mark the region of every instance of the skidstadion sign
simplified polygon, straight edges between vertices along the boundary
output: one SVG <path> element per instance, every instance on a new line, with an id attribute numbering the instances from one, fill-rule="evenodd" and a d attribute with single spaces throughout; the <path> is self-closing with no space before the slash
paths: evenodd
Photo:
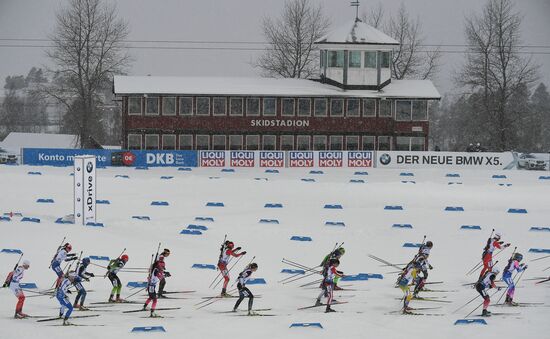
<path id="1" fill-rule="evenodd" d="M 255 119 L 250 121 L 250 126 L 253 127 L 309 127 L 310 124 L 309 120 L 301 119 L 302 120 L 286 119 L 281 120 L 279 119 Z"/>

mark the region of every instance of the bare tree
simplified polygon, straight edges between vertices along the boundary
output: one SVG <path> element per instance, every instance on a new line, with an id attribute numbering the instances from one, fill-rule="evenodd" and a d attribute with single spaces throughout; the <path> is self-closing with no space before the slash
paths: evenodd
<path id="1" fill-rule="evenodd" d="M 423 45 L 425 41 L 422 30 L 422 25 L 419 19 L 412 19 L 403 2 L 396 14 L 385 15 L 382 5 L 379 3 L 363 16 L 363 21 L 376 28 L 381 30 L 399 42 L 399 46 L 394 51 L 391 65 L 392 77 L 396 79 L 423 79 L 434 78 L 439 70 L 439 63 L 441 55 L 439 47 L 435 46 L 428 48 Z"/>
<path id="2" fill-rule="evenodd" d="M 92 145 L 91 137 L 102 133 L 101 116 L 100 106 L 104 104 L 103 90 L 109 86 L 113 74 L 122 73 L 130 62 L 130 58 L 126 51 L 123 41 L 128 35 L 128 28 L 127 23 L 117 17 L 116 7 L 103 4 L 100 0 L 70 0 L 68 6 L 57 13 L 56 18 L 56 27 L 51 37 L 54 46 L 46 52 L 55 65 L 55 79 L 49 86 L 45 86 L 44 90 L 64 105 L 71 117 L 68 121 L 72 130 L 78 134 L 82 148 Z"/>
<path id="3" fill-rule="evenodd" d="M 292 78 L 309 78 L 318 74 L 318 61 L 319 57 L 314 42 L 325 34 L 330 24 L 328 19 L 324 14 L 321 6 L 314 7 L 309 0 L 287 0 L 284 5 L 282 16 L 276 20 L 265 16 L 262 23 L 263 32 L 269 46 L 254 64 L 261 72 L 265 76 Z"/>
<path id="4" fill-rule="evenodd" d="M 483 112 L 482 119 L 478 124 L 483 124 L 492 148 L 503 151 L 512 148 L 518 132 L 517 128 L 522 125 L 522 120 L 526 118 L 527 113 L 517 105 L 518 96 L 524 97 L 538 77 L 538 66 L 533 63 L 531 58 L 525 58 L 521 56 L 521 40 L 520 33 L 521 17 L 519 13 L 514 11 L 513 5 L 510 0 L 488 0 L 481 15 L 473 15 L 465 20 L 465 34 L 469 46 L 466 61 L 457 79 L 458 84 L 465 87 L 479 95 L 481 100 L 479 107 Z"/>

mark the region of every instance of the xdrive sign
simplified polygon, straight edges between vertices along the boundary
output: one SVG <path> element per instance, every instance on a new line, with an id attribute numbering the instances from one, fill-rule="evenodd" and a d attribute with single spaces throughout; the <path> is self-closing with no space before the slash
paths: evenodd
<path id="1" fill-rule="evenodd" d="M 233 167 L 254 167 L 255 165 L 255 155 L 253 151 L 231 151 L 230 154 L 230 165 Z"/>
<path id="2" fill-rule="evenodd" d="M 74 216 L 75 224 L 82 224 L 84 225 L 89 222 L 95 222 L 96 218 L 96 156 L 76 156 L 74 159 L 74 174 L 73 178 L 74 182 L 74 186 L 73 190 L 74 194 Z"/>
<path id="3" fill-rule="evenodd" d="M 371 151 L 349 151 L 348 154 L 348 167 L 372 167 L 373 152 Z"/>
<path id="4" fill-rule="evenodd" d="M 345 154 L 341 151 L 320 151 L 319 154 L 319 167 L 342 167 L 343 165 L 343 154 Z"/>
<path id="5" fill-rule="evenodd" d="M 258 166 L 263 167 L 284 167 L 284 152 L 282 151 L 261 151 L 259 157 L 260 165 Z"/>
<path id="6" fill-rule="evenodd" d="M 224 167 L 225 165 L 225 151 L 200 151 L 200 166 L 203 167 Z"/>

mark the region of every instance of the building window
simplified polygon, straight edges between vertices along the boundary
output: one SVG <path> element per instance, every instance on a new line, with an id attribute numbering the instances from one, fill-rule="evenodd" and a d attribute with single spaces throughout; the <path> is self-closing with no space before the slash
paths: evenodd
<path id="1" fill-rule="evenodd" d="M 397 138 L 396 136 L 396 146 L 395 150 L 398 151 L 409 151 L 410 149 L 410 137 L 402 137 L 398 136 Z"/>
<path id="2" fill-rule="evenodd" d="M 176 136 L 174 135 L 162 135 L 162 149 L 165 150 L 175 150 L 176 148 Z"/>
<path id="3" fill-rule="evenodd" d="M 396 101 L 396 120 L 399 121 L 410 121 L 411 119 L 411 101 L 405 101 L 400 100 Z"/>
<path id="4" fill-rule="evenodd" d="M 337 67 L 342 68 L 344 64 L 344 51 L 329 51 L 328 54 L 328 66 L 331 67 Z"/>
<path id="5" fill-rule="evenodd" d="M 131 115 L 140 115 L 142 114 L 141 97 L 129 97 L 128 100 L 128 114 Z"/>
<path id="6" fill-rule="evenodd" d="M 365 52 L 365 58 L 364 67 L 367 68 L 377 68 L 377 52 L 375 51 L 369 51 Z"/>
<path id="7" fill-rule="evenodd" d="M 390 68 L 390 61 L 391 55 L 389 51 L 387 52 L 382 52 L 381 55 L 381 68 Z"/>
<path id="8" fill-rule="evenodd" d="M 327 99 L 323 99 L 317 98 L 319 99 L 314 99 L 314 116 L 319 117 L 326 117 L 327 115 Z"/>
<path id="9" fill-rule="evenodd" d="M 180 97 L 180 102 L 179 113 L 180 115 L 189 116 L 193 115 L 193 98 L 191 97 Z"/>
<path id="10" fill-rule="evenodd" d="M 343 136 L 330 136 L 329 139 L 329 144 L 330 150 L 343 150 Z"/>
<path id="11" fill-rule="evenodd" d="M 216 116 L 225 116 L 226 114 L 226 98 L 224 97 L 214 97 L 213 100 L 213 115 Z"/>
<path id="12" fill-rule="evenodd" d="M 349 54 L 349 67 L 352 68 L 360 68 L 361 66 L 361 51 L 350 51 Z"/>
<path id="13" fill-rule="evenodd" d="M 259 116 L 260 114 L 259 98 L 247 98 L 246 105 L 246 115 L 249 116 Z"/>
<path id="14" fill-rule="evenodd" d="M 363 116 L 368 117 L 372 117 L 376 116 L 376 100 L 374 99 L 363 99 Z"/>
<path id="15" fill-rule="evenodd" d="M 180 135 L 179 138 L 179 149 L 182 150 L 192 150 L 193 148 L 193 136 L 191 135 Z"/>
<path id="16" fill-rule="evenodd" d="M 295 102 L 294 98 L 283 98 L 282 101 L 282 116 L 294 116 L 295 114 Z"/>
<path id="17" fill-rule="evenodd" d="M 346 116 L 351 117 L 359 117 L 360 115 L 360 108 L 359 104 L 360 100 L 355 98 L 351 98 L 353 99 L 347 99 L 347 109 Z"/>
<path id="18" fill-rule="evenodd" d="M 259 150 L 259 142 L 260 138 L 259 135 L 247 135 L 246 138 L 246 149 L 249 150 Z"/>
<path id="19" fill-rule="evenodd" d="M 379 136 L 378 139 L 378 150 L 390 151 L 391 149 L 391 136 Z"/>
<path id="20" fill-rule="evenodd" d="M 311 137 L 307 135 L 298 135 L 296 141 L 296 149 L 299 150 L 310 150 L 310 143 Z"/>
<path id="21" fill-rule="evenodd" d="M 231 98 L 230 101 L 230 115 L 233 116 L 242 116 L 243 114 L 243 98 Z"/>
<path id="22" fill-rule="evenodd" d="M 298 116 L 311 116 L 311 99 L 307 98 L 302 98 L 298 99 Z"/>
<path id="23" fill-rule="evenodd" d="M 283 150 L 293 150 L 294 148 L 294 136 L 292 135 L 284 135 L 280 136 L 280 149 Z"/>
<path id="24" fill-rule="evenodd" d="M 243 136 L 241 135 L 230 135 L 229 138 L 229 149 L 232 150 L 242 150 L 243 148 Z"/>
<path id="25" fill-rule="evenodd" d="M 225 150 L 226 148 L 226 136 L 224 135 L 213 135 L 212 138 L 212 149 L 215 150 Z"/>
<path id="26" fill-rule="evenodd" d="M 375 137 L 373 136 L 363 136 L 362 139 L 362 150 L 375 150 Z"/>
<path id="27" fill-rule="evenodd" d="M 275 150 L 276 146 L 276 136 L 274 135 L 266 135 L 262 136 L 262 149 L 265 150 Z"/>
<path id="28" fill-rule="evenodd" d="M 197 97 L 196 102 L 196 115 L 205 116 L 209 116 L 210 114 L 210 98 L 208 97 Z"/>
<path id="29" fill-rule="evenodd" d="M 417 121 L 424 121 L 428 120 L 427 113 L 428 113 L 427 102 L 428 101 L 422 100 L 416 100 L 418 101 L 413 101 L 412 110 L 412 120 Z"/>
<path id="30" fill-rule="evenodd" d="M 128 137 L 128 149 L 131 150 L 141 150 L 142 148 L 142 139 L 141 135 L 137 134 L 129 134 Z"/>
<path id="31" fill-rule="evenodd" d="M 176 114 L 176 98 L 174 97 L 163 97 L 162 102 L 162 114 L 166 116 L 175 116 Z"/>
<path id="32" fill-rule="evenodd" d="M 346 150 L 351 151 L 359 150 L 359 136 L 346 136 Z"/>
<path id="33" fill-rule="evenodd" d="M 343 116 L 343 99 L 333 99 L 335 98 L 331 99 L 331 107 L 330 116 L 333 117 L 339 117 Z"/>
<path id="34" fill-rule="evenodd" d="M 321 50 L 320 53 L 320 67 L 323 68 L 325 64 L 325 60 L 326 52 L 325 50 Z"/>
<path id="35" fill-rule="evenodd" d="M 263 115 L 266 116 L 276 116 L 277 108 L 277 103 L 276 98 L 264 98 L 263 101 Z"/>
<path id="36" fill-rule="evenodd" d="M 159 98 L 157 97 L 147 97 L 146 100 L 146 115 L 158 115 L 159 113 Z"/>
<path id="37" fill-rule="evenodd" d="M 315 151 L 322 150 L 326 150 L 327 148 L 327 137 L 323 135 L 317 135 L 313 136 L 313 150 L 317 150 Z"/>
<path id="38" fill-rule="evenodd" d="M 209 150 L 210 148 L 210 136 L 208 135 L 197 135 L 196 138 L 196 150 Z"/>
<path id="39" fill-rule="evenodd" d="M 423 137 L 411 137 L 411 151 L 425 151 L 425 146 L 424 148 L 425 142 L 425 138 Z"/>
<path id="40" fill-rule="evenodd" d="M 158 150 L 159 148 L 159 135 L 151 134 L 146 134 L 145 137 L 145 149 L 148 150 Z"/>
<path id="41" fill-rule="evenodd" d="M 379 103 L 379 117 L 391 117 L 393 116 L 392 112 L 392 108 L 391 101 L 389 100 L 380 100 Z"/>

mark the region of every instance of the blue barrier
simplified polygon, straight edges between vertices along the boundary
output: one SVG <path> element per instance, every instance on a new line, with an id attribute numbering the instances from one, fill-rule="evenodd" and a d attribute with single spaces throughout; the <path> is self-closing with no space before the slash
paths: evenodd
<path id="1" fill-rule="evenodd" d="M 381 274 L 368 274 L 367 272 L 366 276 L 367 274 L 368 279 L 383 279 L 383 275 Z"/>
<path id="2" fill-rule="evenodd" d="M 532 227 L 531 226 L 530 231 L 537 231 L 546 232 L 550 232 L 550 227 Z"/>
<path id="3" fill-rule="evenodd" d="M 368 280 L 368 276 L 366 274 L 360 273 L 361 274 L 353 275 L 347 275 L 341 278 L 340 280 L 343 281 L 364 281 Z"/>
<path id="4" fill-rule="evenodd" d="M 95 227 L 104 227 L 104 224 L 99 222 L 88 222 L 87 221 L 86 226 Z"/>
<path id="5" fill-rule="evenodd" d="M 460 174 L 456 173 L 448 173 L 447 172 L 446 177 L 460 177 Z"/>
<path id="6" fill-rule="evenodd" d="M 146 166 L 136 166 L 135 169 L 138 170 L 147 170 L 150 169 Z"/>
<path id="7" fill-rule="evenodd" d="M 268 178 L 263 178 L 257 177 L 253 179 L 259 181 L 261 180 L 268 181 Z"/>
<path id="8" fill-rule="evenodd" d="M 251 285 L 266 284 L 266 282 L 264 278 L 254 278 L 256 279 L 252 279 L 248 280 L 247 285 Z"/>
<path id="9" fill-rule="evenodd" d="M 55 222 L 57 224 L 74 224 L 74 222 L 68 219 L 63 218 L 65 217 L 59 217 L 61 218 L 57 218 Z"/>
<path id="10" fill-rule="evenodd" d="M 350 179 L 350 181 L 348 182 L 353 183 L 365 183 L 365 181 L 361 179 Z"/>
<path id="11" fill-rule="evenodd" d="M 416 182 L 414 181 L 401 181 L 401 183 L 406 184 L 416 184 Z"/>
<path id="12" fill-rule="evenodd" d="M 175 178 L 172 176 L 161 176 L 160 179 L 163 180 L 169 180 Z"/>
<path id="13" fill-rule="evenodd" d="M 265 172 L 266 173 L 278 174 L 279 172 L 279 170 L 275 169 L 266 169 Z"/>
<path id="14" fill-rule="evenodd" d="M 110 258 L 107 256 L 98 256 L 92 255 L 88 257 L 92 260 L 105 261 L 110 261 Z"/>
<path id="15" fill-rule="evenodd" d="M 132 216 L 132 219 L 135 219 L 143 221 L 149 221 L 151 220 L 149 216 Z"/>
<path id="16" fill-rule="evenodd" d="M 30 217 L 23 217 L 21 220 L 21 222 L 28 222 L 39 223 L 42 221 L 38 218 Z"/>
<path id="17" fill-rule="evenodd" d="M 550 253 L 550 249 L 542 249 L 532 248 L 528 250 L 530 251 L 528 252 L 533 253 Z"/>
<path id="18" fill-rule="evenodd" d="M 28 282 L 30 283 L 21 283 L 20 282 L 19 287 L 26 289 L 37 289 L 38 287 L 36 283 Z"/>
<path id="19" fill-rule="evenodd" d="M 192 168 L 186 167 L 182 167 L 178 168 L 178 171 L 192 171 Z"/>
<path id="20" fill-rule="evenodd" d="M 195 235 L 202 235 L 202 232 L 198 230 L 194 230 L 184 229 L 181 231 L 180 230 L 180 234 Z"/>
<path id="21" fill-rule="evenodd" d="M 279 224 L 279 221 L 276 219 L 260 219 L 259 222 L 260 223 L 277 224 Z"/>
<path id="22" fill-rule="evenodd" d="M 43 173 L 34 171 L 30 171 L 26 174 L 31 175 L 43 175 L 41 174 Z"/>
<path id="23" fill-rule="evenodd" d="M 192 268 L 201 269 L 205 269 L 216 270 L 216 266 L 212 264 L 194 264 L 193 263 Z"/>
<path id="24" fill-rule="evenodd" d="M 296 241 L 312 241 L 312 238 L 307 236 L 293 236 L 289 239 L 291 240 Z"/>
<path id="25" fill-rule="evenodd" d="M 214 218 L 212 217 L 195 217 L 195 221 L 209 221 L 214 222 Z"/>
<path id="26" fill-rule="evenodd" d="M 315 182 L 315 179 L 309 178 L 302 178 L 301 181 L 308 182 Z"/>
<path id="27" fill-rule="evenodd" d="M 316 175 L 323 174 L 325 173 L 321 170 L 312 170 L 308 173 L 310 174 L 314 174 Z"/>
<path id="28" fill-rule="evenodd" d="M 550 180 L 550 176 L 539 176 L 539 180 Z"/>
<path id="29" fill-rule="evenodd" d="M 297 327 L 316 327 L 322 329 L 323 329 L 323 325 L 322 327 L 321 323 L 292 323 L 290 326 L 290 328 Z"/>
<path id="30" fill-rule="evenodd" d="M 454 325 L 461 325 L 478 324 L 487 325 L 487 322 L 484 320 L 486 319 L 459 319 L 455 321 Z"/>
<path id="31" fill-rule="evenodd" d="M 225 168 L 221 169 L 221 172 L 226 172 L 231 173 L 235 172 L 235 169 L 231 168 Z"/>
<path id="32" fill-rule="evenodd" d="M 499 186 L 502 186 L 509 187 L 513 185 L 510 183 L 498 183 Z"/>
<path id="33" fill-rule="evenodd" d="M 153 206 L 169 206 L 169 203 L 166 201 L 152 201 L 150 205 Z"/>
<path id="34" fill-rule="evenodd" d="M 406 228 L 411 229 L 414 227 L 410 224 L 393 224 L 392 227 L 395 228 Z"/>
<path id="35" fill-rule="evenodd" d="M 206 226 L 190 224 L 190 225 L 187 226 L 187 229 L 194 230 L 198 230 L 205 231 L 209 229 Z"/>
<path id="36" fill-rule="evenodd" d="M 132 288 L 142 288 L 147 286 L 147 282 L 135 281 L 131 282 L 129 282 L 127 283 L 127 287 Z"/>
<path id="37" fill-rule="evenodd" d="M 166 332 L 166 331 L 163 326 L 152 326 L 150 327 L 133 327 L 131 331 L 132 332 Z"/>
<path id="38" fill-rule="evenodd" d="M 40 198 L 35 202 L 40 203 L 54 203 L 54 199 L 48 198 Z"/>
<path id="39" fill-rule="evenodd" d="M 281 273 L 296 274 L 305 274 L 305 271 L 300 269 L 283 269 L 282 268 Z"/>
<path id="40" fill-rule="evenodd" d="M 264 206 L 264 208 L 283 208 L 283 205 L 280 203 L 266 203 Z"/>
<path id="41" fill-rule="evenodd" d="M 214 176 L 210 176 L 209 179 L 220 179 L 220 177 Z"/>
<path id="42" fill-rule="evenodd" d="M 445 209 L 445 211 L 458 211 L 463 212 L 464 210 L 464 208 L 460 206 L 447 206 Z"/>
<path id="43" fill-rule="evenodd" d="M 324 207 L 326 209 L 343 209 L 342 205 L 338 204 L 325 204 Z"/>
<path id="44" fill-rule="evenodd" d="M 127 175 L 115 175 L 115 178 L 123 178 L 128 179 L 131 178 Z"/>
<path id="45" fill-rule="evenodd" d="M 492 175 L 492 178 L 495 179 L 505 179 L 508 177 L 505 175 Z"/>
<path id="46" fill-rule="evenodd" d="M 23 216 L 22 213 L 18 212 L 7 212 L 2 215 L 7 216 L 17 216 L 21 217 Z"/>
<path id="47" fill-rule="evenodd" d="M 368 172 L 364 171 L 357 171 L 353 174 L 356 175 L 368 175 Z"/>
<path id="48" fill-rule="evenodd" d="M 1 253 L 14 254 L 21 254 L 23 253 L 22 250 L 18 249 L 3 249 L 0 251 Z"/>
<path id="49" fill-rule="evenodd" d="M 326 221 L 325 224 L 325 226 L 340 226 L 345 227 L 345 223 L 343 222 Z"/>
<path id="50" fill-rule="evenodd" d="M 462 185 L 464 183 L 460 182 L 448 182 L 448 185 L 456 185 L 454 184 L 458 185 Z"/>
<path id="51" fill-rule="evenodd" d="M 521 209 L 510 208 L 509 210 L 508 208 L 508 213 L 515 213 L 522 214 L 526 214 L 528 213 L 526 209 L 523 209 L 519 208 Z"/>
<path id="52" fill-rule="evenodd" d="M 423 244 L 415 243 L 404 243 L 402 247 L 411 248 L 420 248 L 422 245 Z"/>
<path id="53" fill-rule="evenodd" d="M 11 218 L 7 216 L 0 216 L 0 221 L 4 221 L 7 222 L 11 221 Z"/>
<path id="54" fill-rule="evenodd" d="M 209 207 L 224 207 L 224 203 L 220 202 L 207 202 L 206 206 Z"/>
<path id="55" fill-rule="evenodd" d="M 108 200 L 96 200 L 96 204 L 101 204 L 110 205 L 110 201 Z"/>
<path id="56" fill-rule="evenodd" d="M 459 228 L 461 229 L 470 230 L 481 230 L 481 226 L 477 225 L 463 225 Z"/>
<path id="57" fill-rule="evenodd" d="M 402 172 L 401 171 L 400 176 L 414 176 L 414 173 L 410 172 Z"/>
<path id="58" fill-rule="evenodd" d="M 386 210 L 403 210 L 403 207 L 400 205 L 387 205 L 383 208 Z"/>

